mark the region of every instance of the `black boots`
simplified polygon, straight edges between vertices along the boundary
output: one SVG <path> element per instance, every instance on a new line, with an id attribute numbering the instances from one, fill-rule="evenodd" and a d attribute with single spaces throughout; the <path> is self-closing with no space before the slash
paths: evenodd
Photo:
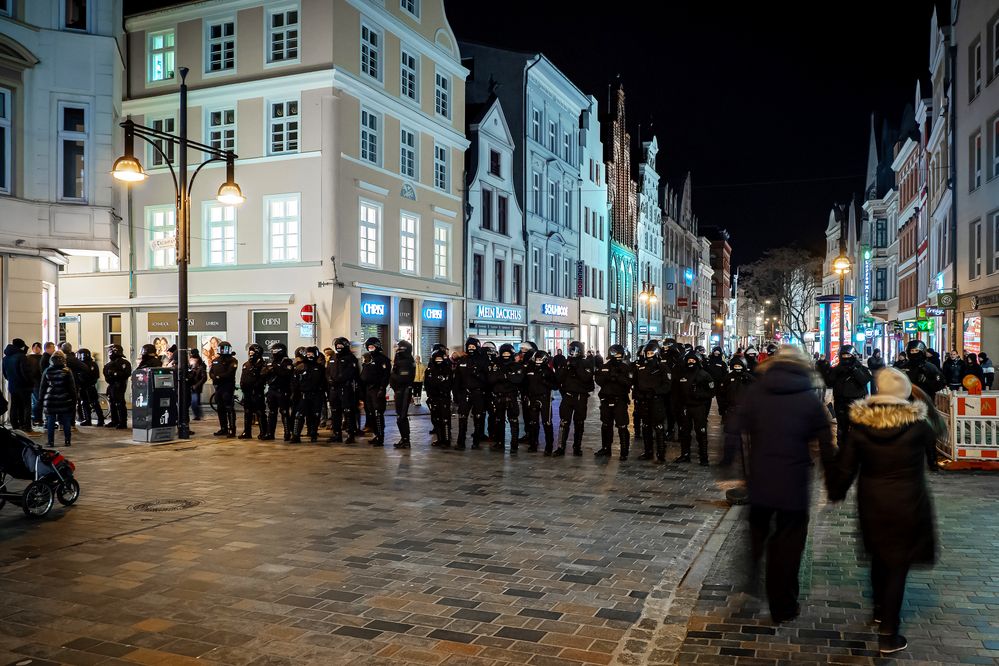
<path id="1" fill-rule="evenodd" d="M 619 427 L 620 449 L 620 454 L 619 459 L 622 461 L 627 461 L 630 450 L 630 433 L 627 427 Z"/>
<path id="2" fill-rule="evenodd" d="M 597 457 L 609 457 L 611 454 L 611 449 L 613 438 L 613 425 L 603 424 L 601 426 L 601 448 L 593 454 Z"/>
<path id="3" fill-rule="evenodd" d="M 651 460 L 654 458 L 653 449 L 653 437 L 652 428 L 650 425 L 646 424 L 643 429 L 642 435 L 643 447 L 643 453 L 639 457 L 640 460 Z"/>
<path id="4" fill-rule="evenodd" d="M 661 426 L 655 430 L 656 460 L 660 463 L 665 463 L 666 455 L 665 433 Z"/>

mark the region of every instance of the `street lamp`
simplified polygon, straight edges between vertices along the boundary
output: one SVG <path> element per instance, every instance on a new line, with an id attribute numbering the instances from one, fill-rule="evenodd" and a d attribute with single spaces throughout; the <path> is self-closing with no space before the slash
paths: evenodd
<path id="1" fill-rule="evenodd" d="M 128 183 L 138 183 L 148 178 L 134 152 L 134 138 L 138 136 L 148 143 L 161 155 L 173 178 L 176 197 L 176 225 L 175 244 L 178 269 L 178 351 L 183 363 L 178 366 L 177 388 L 178 394 L 178 439 L 190 438 L 189 413 L 190 393 L 187 386 L 186 360 L 189 356 L 188 341 L 188 265 L 190 261 L 190 192 L 196 177 L 204 166 L 213 162 L 226 162 L 226 180 L 217 190 L 217 200 L 224 205 L 237 205 L 246 200 L 234 178 L 234 164 L 237 157 L 233 151 L 225 151 L 212 146 L 189 140 L 187 136 L 187 68 L 180 68 L 179 136 L 137 124 L 130 120 L 120 123 L 125 133 L 124 154 L 115 161 L 112 171 L 113 178 Z M 188 179 L 187 147 L 195 148 L 210 157 L 199 164 L 192 175 Z M 162 146 L 166 143 L 178 146 L 176 170 Z"/>
<path id="2" fill-rule="evenodd" d="M 651 308 L 657 303 L 658 298 L 655 292 L 655 285 L 648 281 L 643 281 L 642 285 L 642 289 L 639 295 L 639 302 L 646 306 L 646 314 L 648 339 L 651 340 Z"/>
<path id="3" fill-rule="evenodd" d="M 839 311 L 838 332 L 839 348 L 842 349 L 844 342 L 844 311 L 845 305 L 844 301 L 845 281 L 846 274 L 851 270 L 852 264 L 845 252 L 841 251 L 841 253 L 833 262 L 832 266 L 833 272 L 839 276 Z"/>

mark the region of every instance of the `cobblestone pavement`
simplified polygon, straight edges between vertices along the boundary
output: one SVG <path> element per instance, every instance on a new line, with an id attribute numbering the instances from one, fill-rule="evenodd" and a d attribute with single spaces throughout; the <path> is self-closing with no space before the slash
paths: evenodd
<path id="1" fill-rule="evenodd" d="M 683 632 L 660 623 L 684 577 L 702 561 L 702 551 L 728 510 L 713 470 L 693 466 L 595 460 L 592 453 L 600 438 L 592 400 L 584 457 L 548 458 L 522 451 L 518 457 L 487 451 L 431 451 L 425 415 L 414 420 L 414 449 L 405 452 L 364 446 L 322 446 L 199 438 L 184 444 L 137 446 L 106 432 L 83 428 L 69 454 L 77 464 L 82 496 L 78 505 L 33 522 L 10 504 L 0 512 L 0 664 L 223 664 L 232 665 L 333 664 L 564 665 L 638 663 L 679 647 Z"/>

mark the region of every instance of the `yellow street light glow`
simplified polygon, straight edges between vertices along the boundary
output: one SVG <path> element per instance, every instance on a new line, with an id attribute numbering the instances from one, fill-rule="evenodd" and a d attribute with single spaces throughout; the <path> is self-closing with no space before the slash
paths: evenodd
<path id="1" fill-rule="evenodd" d="M 113 166 L 112 174 L 115 179 L 125 182 L 140 182 L 146 179 L 147 176 L 138 160 L 133 155 L 124 155 L 116 160 Z"/>

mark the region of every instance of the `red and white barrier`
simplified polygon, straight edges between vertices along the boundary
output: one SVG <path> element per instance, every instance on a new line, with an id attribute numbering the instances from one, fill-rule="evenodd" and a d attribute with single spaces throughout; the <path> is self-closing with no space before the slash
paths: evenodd
<path id="1" fill-rule="evenodd" d="M 961 392 L 942 391 L 936 397 L 937 407 L 948 420 L 949 442 L 938 441 L 938 448 L 942 454 L 954 461 L 987 462 L 999 464 L 999 416 L 996 411 L 999 406 L 999 391 L 984 392 L 980 395 L 972 395 Z"/>

